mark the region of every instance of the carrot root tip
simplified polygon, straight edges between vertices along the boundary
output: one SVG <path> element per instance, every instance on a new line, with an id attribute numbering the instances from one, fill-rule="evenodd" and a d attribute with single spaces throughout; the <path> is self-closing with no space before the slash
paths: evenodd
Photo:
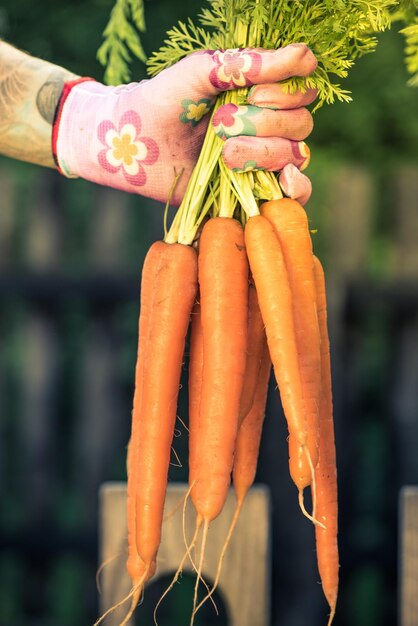
<path id="1" fill-rule="evenodd" d="M 336 610 L 336 606 L 335 605 L 330 607 L 331 609 L 331 611 L 328 619 L 327 626 L 331 626 L 332 623 L 334 619 Z"/>
<path id="2" fill-rule="evenodd" d="M 240 514 L 242 507 L 243 501 L 242 499 L 238 501 L 237 506 L 228 531 L 220 556 L 214 583 L 210 591 L 201 601 L 197 606 L 195 610 L 196 614 L 206 601 L 210 599 L 214 602 L 212 598 L 213 594 L 218 586 L 222 570 L 223 561 L 232 536 L 234 530 Z M 217 616 L 219 614 L 217 609 L 216 604 L 214 604 Z"/>
<path id="3" fill-rule="evenodd" d="M 197 603 L 199 582 L 202 578 L 202 573 L 206 543 L 209 526 L 209 521 L 205 520 L 203 528 L 202 538 L 200 550 L 200 554 L 199 565 L 197 573 L 195 586 L 194 591 L 193 605 L 193 609 L 191 617 L 190 626 L 193 626 L 196 614 Z M 200 514 L 197 519 L 197 525 L 199 522 L 199 520 L 202 520 Z"/>
<path id="4" fill-rule="evenodd" d="M 140 580 L 123 599 L 116 604 L 111 607 L 100 617 L 96 621 L 93 626 L 99 626 L 106 618 L 109 615 L 124 604 L 131 598 L 132 598 L 131 606 L 128 615 L 124 619 L 119 626 L 125 626 L 128 622 L 133 614 L 140 600 L 141 595 L 143 588 L 149 569 L 149 566 Z"/>
<path id="5" fill-rule="evenodd" d="M 182 572 L 185 560 L 191 557 L 190 553 L 196 542 L 199 530 L 196 526 L 195 532 L 190 544 L 188 544 L 185 535 L 184 528 L 183 531 L 186 548 L 186 550 L 182 558 L 177 570 L 174 575 L 169 585 L 163 593 L 159 599 L 155 607 L 153 616 L 154 620 L 154 625 L 158 626 L 157 617 L 157 612 L 159 607 L 164 599 L 168 594 L 174 586 L 178 580 Z M 192 564 L 194 568 L 196 567 L 193 561 L 191 560 Z M 186 493 L 185 504 L 186 502 L 187 495 Z"/>

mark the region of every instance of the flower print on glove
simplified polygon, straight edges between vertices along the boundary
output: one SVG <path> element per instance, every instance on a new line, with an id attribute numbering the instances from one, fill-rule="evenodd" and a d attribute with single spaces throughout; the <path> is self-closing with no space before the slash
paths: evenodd
<path id="1" fill-rule="evenodd" d="M 229 103 L 219 108 L 214 115 L 212 121 L 213 128 L 218 136 L 224 140 L 234 136 L 242 135 L 251 136 L 255 136 L 257 131 L 255 126 L 251 121 L 251 115 L 256 114 L 255 107 L 243 106 L 239 107 L 233 103 Z"/>
<path id="2" fill-rule="evenodd" d="M 154 164 L 158 158 L 159 152 L 158 146 L 151 137 L 141 137 L 141 119 L 135 111 L 129 110 L 121 117 L 117 129 L 111 120 L 105 120 L 100 123 L 97 131 L 98 139 L 106 147 L 97 154 L 98 161 L 102 168 L 112 175 L 121 171 L 124 177 L 129 184 L 140 187 L 145 185 L 147 178 L 145 166 Z"/>
<path id="3" fill-rule="evenodd" d="M 223 51 L 209 51 L 215 64 L 209 75 L 209 79 L 212 84 L 217 90 L 221 91 L 251 86 L 256 82 L 262 67 L 262 57 L 259 51 L 249 49 L 231 49 Z"/>

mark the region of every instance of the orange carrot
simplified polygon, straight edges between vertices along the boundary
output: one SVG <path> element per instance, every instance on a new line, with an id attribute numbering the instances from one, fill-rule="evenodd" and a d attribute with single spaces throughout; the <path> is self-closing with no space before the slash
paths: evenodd
<path id="1" fill-rule="evenodd" d="M 131 437 L 128 443 L 126 466 L 128 478 L 127 503 L 128 538 L 128 551 L 127 570 L 133 584 L 131 610 L 126 618 L 128 619 L 138 602 L 143 586 L 147 579 L 151 578 L 155 570 L 155 563 L 148 569 L 138 553 L 136 542 L 136 496 L 135 492 L 136 476 L 136 470 L 138 466 L 137 447 L 133 443 L 137 438 L 138 421 L 132 421 Z M 142 272 L 141 287 L 141 312 L 139 320 L 138 339 L 138 355 L 142 355 L 145 350 L 148 328 L 150 321 L 150 303 L 152 299 L 154 281 L 161 245 L 161 241 L 151 247 L 147 254 Z M 134 401 L 138 403 L 139 396 L 143 374 L 143 359 L 138 358 L 136 366 L 136 388 Z M 106 612 L 95 624 L 99 623 L 107 616 Z"/>
<path id="2" fill-rule="evenodd" d="M 128 508 L 129 572 L 137 589 L 132 602 L 139 599 L 138 592 L 153 568 L 161 538 L 161 528 L 171 448 L 175 423 L 181 368 L 190 315 L 197 291 L 197 253 L 192 247 L 156 241 L 151 248 L 146 258 L 143 269 L 137 367 L 132 419 L 132 428 L 128 476 Z M 138 580 L 138 567 L 146 570 Z"/>
<path id="3" fill-rule="evenodd" d="M 138 420 L 132 421 L 131 426 L 131 436 L 128 446 L 126 465 L 128 479 L 127 502 L 128 530 L 128 552 L 127 569 L 134 586 L 140 581 L 145 572 L 145 566 L 137 551 L 136 540 L 136 496 L 135 492 L 136 476 L 136 470 L 138 466 L 138 447 L 133 445 L 132 440 L 137 441 Z M 152 299 L 156 269 L 158 265 L 158 259 L 160 254 L 161 242 L 151 245 L 144 262 L 141 280 L 141 291 L 140 298 L 141 306 L 138 327 L 138 356 L 142 356 L 145 350 L 151 313 L 150 306 Z M 142 384 L 144 360 L 139 357 L 136 362 L 134 403 L 138 403 Z"/>
<path id="4" fill-rule="evenodd" d="M 244 418 L 239 428 L 236 442 L 233 469 L 232 473 L 235 492 L 237 497 L 237 504 L 220 556 L 214 583 L 210 591 L 196 608 L 196 613 L 206 601 L 213 596 L 219 582 L 224 558 L 243 505 L 245 497 L 255 478 L 263 422 L 264 420 L 268 386 L 271 370 L 271 361 L 268 349 L 264 328 L 263 333 L 259 339 L 260 344 L 254 352 L 250 345 L 247 357 L 254 361 L 253 355 L 256 351 L 259 358 L 258 371 L 252 366 L 251 371 L 255 377 L 255 384 L 250 385 L 254 390 L 250 410 Z M 250 297 L 254 300 L 249 307 L 255 314 L 258 307 L 258 303 L 255 288 L 251 286 Z"/>
<path id="5" fill-rule="evenodd" d="M 133 423 L 137 422 L 136 453 L 140 464 L 137 470 L 136 497 L 136 542 L 139 555 L 146 563 L 155 558 L 160 540 L 161 523 L 162 516 L 175 420 L 182 361 L 186 336 L 197 289 L 197 256 L 194 248 L 177 244 L 167 244 L 159 241 L 161 250 L 157 262 L 150 316 L 151 320 L 148 330 L 143 358 L 143 376 L 134 399 Z"/>
<path id="6" fill-rule="evenodd" d="M 307 437 L 311 463 L 314 468 L 318 461 L 319 435 L 320 360 L 320 341 L 316 305 L 316 295 L 312 253 L 312 244 L 306 212 L 301 204 L 289 197 L 264 203 L 260 208 L 260 213 L 271 222 L 281 245 L 288 274 L 292 297 L 292 305 L 303 397 L 306 413 Z M 307 462 L 307 459 L 291 433 L 289 440 L 290 466 L 293 477 L 298 479 L 300 490 L 311 484 L 312 472 Z"/>
<path id="7" fill-rule="evenodd" d="M 288 424 L 289 438 L 296 446 L 298 463 L 289 462 L 291 476 L 298 489 L 300 507 L 304 515 L 317 524 L 317 519 L 306 511 L 303 501 L 303 488 L 305 487 L 309 469 L 311 479 L 314 483 L 314 471 L 308 445 L 308 435 L 305 405 L 302 392 L 302 387 L 293 311 L 293 296 L 281 244 L 271 223 L 263 215 L 256 215 L 248 220 L 245 230 L 245 238 L 250 266 L 258 294 L 261 313 L 265 324 L 268 344 L 285 416 Z M 306 463 L 300 464 L 298 460 L 306 456 Z"/>
<path id="8" fill-rule="evenodd" d="M 203 366 L 203 344 L 200 301 L 197 301 L 193 309 L 191 320 L 190 349 L 188 386 L 189 396 L 189 484 L 192 486 L 196 478 L 194 473 L 197 466 L 197 462 L 199 439 L 198 431 L 200 400 L 201 393 Z"/>
<path id="9" fill-rule="evenodd" d="M 265 339 L 262 354 L 255 395 L 251 409 L 245 417 L 239 429 L 237 437 L 233 470 L 233 483 L 237 498 L 238 507 L 240 508 L 248 491 L 254 482 L 256 471 L 263 424 L 265 415 L 268 386 L 271 370 L 271 361 L 266 341 Z"/>
<path id="10" fill-rule="evenodd" d="M 259 215 L 249 218 L 245 228 L 245 239 L 248 257 L 258 296 L 260 308 L 265 325 L 268 345 L 276 379 L 280 392 L 282 403 L 290 434 L 294 435 L 299 445 L 306 448 L 307 438 L 304 408 L 292 307 L 292 296 L 286 267 L 281 247 L 273 227 L 265 217 Z"/>
<path id="11" fill-rule="evenodd" d="M 203 228 L 200 240 L 199 273 L 203 351 L 203 365 L 198 426 L 199 454 L 191 457 L 193 465 L 190 469 L 196 480 L 191 496 L 197 512 L 202 521 L 209 523 L 221 512 L 227 496 L 231 473 L 246 359 L 247 343 L 248 291 L 248 264 L 245 249 L 244 234 L 241 225 L 235 219 L 218 217 L 208 221 Z"/>
<path id="12" fill-rule="evenodd" d="M 320 404 L 320 436 L 319 459 L 315 472 L 317 491 L 317 517 L 324 524 L 325 528 L 315 526 L 318 565 L 323 589 L 331 610 L 328 625 L 332 622 L 335 613 L 338 591 L 339 566 L 338 545 L 337 538 L 338 524 L 337 478 L 332 395 L 329 339 L 327 325 L 327 309 L 324 273 L 320 261 L 314 256 L 314 267 L 316 284 L 318 316 L 321 339 L 321 367 L 322 389 Z"/>
<path id="13" fill-rule="evenodd" d="M 266 342 L 264 324 L 258 302 L 257 292 L 252 281 L 250 280 L 248 302 L 248 328 L 247 351 L 246 365 L 244 377 L 244 384 L 240 402 L 239 423 L 239 427 L 251 408 L 254 400 L 258 379 Z"/>
<path id="14" fill-rule="evenodd" d="M 194 624 L 197 602 L 197 592 L 202 570 L 209 523 L 220 514 L 226 500 L 230 483 L 246 360 L 248 312 L 248 263 L 246 254 L 243 229 L 239 222 L 229 217 L 217 217 L 210 220 L 204 225 L 200 239 L 199 262 L 199 277 L 201 312 L 203 363 L 199 412 L 196 437 L 190 433 L 190 442 L 198 441 L 198 454 L 191 451 L 189 457 L 191 462 L 190 473 L 194 478 L 191 495 L 197 514 L 196 529 L 203 528 L 192 615 L 190 626 Z"/>

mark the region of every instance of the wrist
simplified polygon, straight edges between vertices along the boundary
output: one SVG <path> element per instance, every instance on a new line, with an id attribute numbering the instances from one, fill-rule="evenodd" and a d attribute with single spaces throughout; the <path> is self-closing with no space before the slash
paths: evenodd
<path id="1" fill-rule="evenodd" d="M 56 107 L 53 121 L 52 136 L 52 153 L 55 165 L 59 172 L 65 176 L 71 178 L 75 178 L 80 175 L 71 164 L 70 160 L 65 158 L 66 149 L 62 147 L 65 141 L 64 134 L 64 127 L 68 128 L 67 133 L 71 133 L 70 125 L 72 121 L 78 128 L 78 133 L 82 133 L 86 126 L 83 120 L 79 118 L 73 119 L 76 112 L 72 110 L 70 102 L 75 93 L 75 88 L 79 85 L 86 82 L 93 82 L 101 87 L 105 87 L 90 77 L 75 77 L 65 83 L 62 90 Z M 70 110 L 64 112 L 64 109 L 68 107 Z"/>

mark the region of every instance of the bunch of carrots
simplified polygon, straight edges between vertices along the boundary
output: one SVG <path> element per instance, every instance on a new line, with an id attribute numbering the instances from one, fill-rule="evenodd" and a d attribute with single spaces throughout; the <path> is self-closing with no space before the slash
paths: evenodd
<path id="1" fill-rule="evenodd" d="M 154 575 L 161 534 L 165 496 L 186 338 L 190 329 L 189 392 L 189 493 L 196 511 L 195 533 L 170 587 L 175 583 L 187 556 L 191 559 L 197 573 L 192 621 L 202 603 L 211 596 L 218 583 L 223 557 L 246 495 L 255 478 L 269 380 L 272 366 L 280 393 L 289 432 L 289 463 L 291 476 L 297 487 L 302 510 L 315 524 L 318 566 L 324 592 L 330 607 L 329 625 L 334 617 L 338 590 L 337 489 L 332 404 L 329 343 L 327 329 L 324 275 L 320 262 L 313 254 L 307 216 L 304 209 L 297 201 L 281 198 L 265 202 L 242 223 L 236 202 L 229 202 L 229 214 L 206 218 L 194 246 L 162 241 L 154 243 L 146 256 L 142 276 L 138 355 L 128 463 L 128 571 L 133 583 L 131 593 L 131 608 L 121 626 L 127 623 L 139 601 L 145 584 Z M 197 604 L 197 591 L 202 569 L 209 525 L 223 510 L 232 478 L 237 500 L 236 511 L 219 562 L 218 574 L 212 588 L 201 603 Z M 308 514 L 303 503 L 303 490 L 311 487 L 313 510 Z M 201 532 L 201 547 L 198 563 L 193 560 L 190 552 Z M 259 172 L 252 175 L 260 178 L 270 175 Z"/>
<path id="2" fill-rule="evenodd" d="M 289 468 L 302 512 L 314 523 L 318 566 L 323 589 L 330 609 L 328 626 L 334 618 L 338 593 L 337 480 L 325 283 L 322 265 L 314 254 L 306 212 L 299 203 L 284 196 L 274 173 L 259 171 L 237 173 L 225 167 L 221 156 L 223 143 L 209 124 L 200 155 L 180 206 L 165 237 L 151 246 L 143 266 L 138 354 L 128 461 L 128 571 L 132 581 L 132 591 L 117 606 L 130 600 L 130 608 L 121 626 L 127 624 L 156 568 L 186 337 L 190 336 L 189 383 L 189 494 L 196 512 L 195 531 L 167 593 L 176 582 L 187 557 L 197 572 L 191 626 L 202 603 L 211 597 L 219 581 L 223 559 L 247 493 L 255 477 L 269 381 L 273 369 L 288 427 Z M 274 49 L 301 40 L 313 49 L 319 65 L 309 78 L 290 78 L 286 85 L 290 89 L 317 88 L 320 103 L 351 99 L 331 76 L 344 77 L 356 58 L 375 49 L 374 33 L 388 27 L 398 0 L 348 0 L 344 4 L 318 0 L 308 3 L 289 0 L 211 0 L 199 17 L 201 27 L 189 22 L 171 30 L 164 46 L 149 60 L 149 71 L 153 75 L 196 49 L 265 47 Z M 236 511 L 219 558 L 219 568 L 213 585 L 199 604 L 197 599 L 210 523 L 222 512 L 232 480 L 236 496 Z M 212 116 L 222 104 L 246 102 L 246 89 L 225 92 L 217 98 Z M 312 511 L 305 509 L 304 492 L 310 488 Z M 200 553 L 195 549 L 200 537 Z"/>
<path id="3" fill-rule="evenodd" d="M 177 214 L 163 240 L 153 244 L 146 257 L 142 278 L 138 354 L 131 437 L 128 454 L 128 571 L 132 580 L 132 591 L 117 606 L 131 599 L 130 610 L 120 626 L 127 624 L 156 568 L 182 364 L 187 336 L 190 330 L 189 391 L 189 495 L 196 510 L 195 533 L 169 589 L 178 578 L 186 558 L 190 559 L 197 573 L 191 625 L 202 601 L 209 599 L 218 583 L 224 555 L 247 493 L 254 480 L 272 366 L 289 431 L 289 470 L 296 487 L 301 510 L 315 525 L 318 566 L 324 592 L 330 608 L 329 626 L 335 614 L 338 587 L 337 490 L 330 361 L 324 274 L 319 260 L 314 256 L 306 212 L 298 202 L 285 198 L 274 174 L 260 171 L 239 173 L 226 169 L 221 157 L 222 143 L 209 125 L 200 154 Z M 304 42 L 313 50 L 319 65 L 309 78 L 292 77 L 285 83 L 290 91 L 307 87 L 318 90 L 318 105 L 352 99 L 335 80 L 346 76 L 355 59 L 376 49 L 375 33 L 389 28 L 394 19 L 416 20 L 416 11 L 407 0 L 348 0 L 344 2 L 279 0 L 209 0 L 195 24 L 191 19 L 170 30 L 163 46 L 147 60 L 149 75 L 154 75 L 195 50 L 262 47 L 274 49 L 296 42 Z M 128 21 L 129 14 L 141 32 L 144 28 L 144 0 L 116 0 L 99 56 L 108 63 L 108 74 L 125 81 L 129 51 L 143 58 L 141 43 Z M 197 599 L 209 526 L 223 509 L 232 478 L 237 500 L 236 510 L 220 559 L 215 583 L 199 605 Z M 224 103 L 240 104 L 246 100 L 245 89 L 219 95 L 213 113 Z M 304 504 L 304 489 L 311 489 L 312 512 L 308 512 Z M 200 535 L 200 557 L 191 556 Z"/>
<path id="4" fill-rule="evenodd" d="M 167 593 L 177 580 L 187 557 L 197 571 L 191 624 L 202 603 L 211 597 L 219 581 L 223 558 L 247 493 L 255 477 L 270 374 L 273 367 L 289 431 L 289 466 L 303 513 L 315 524 L 318 563 L 323 589 L 330 607 L 329 626 L 335 614 L 338 587 L 337 490 L 328 336 L 327 331 L 324 277 L 319 261 L 314 257 L 307 216 L 301 204 L 284 196 L 274 172 L 259 171 L 238 173 L 226 168 L 221 156 L 223 143 L 209 124 L 200 154 L 180 206 L 165 237 L 151 246 L 143 265 L 138 350 L 128 463 L 128 570 L 132 583 L 131 593 L 116 606 L 131 599 L 130 609 L 120 626 L 127 625 L 140 599 L 146 582 L 154 575 L 160 542 L 168 474 L 186 340 L 190 328 L 189 391 L 189 493 L 196 512 L 195 531 Z M 236 511 L 220 557 L 217 577 L 203 600 L 198 604 L 198 588 L 201 580 L 209 526 L 223 509 L 232 479 L 237 499 Z M 212 114 L 224 103 L 239 103 L 246 95 L 246 89 L 223 92 L 217 99 Z M 252 44 L 248 22 L 238 21 L 239 40 Z M 308 486 L 312 494 L 312 512 L 306 510 L 303 494 Z M 192 553 L 200 536 L 200 554 L 196 558 Z"/>

